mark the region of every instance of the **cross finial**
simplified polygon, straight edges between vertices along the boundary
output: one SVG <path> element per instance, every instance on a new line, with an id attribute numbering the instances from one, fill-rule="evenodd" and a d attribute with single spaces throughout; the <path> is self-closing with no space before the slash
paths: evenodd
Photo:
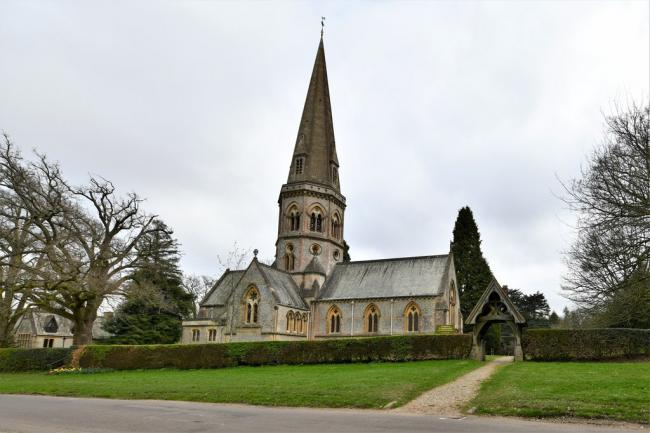
<path id="1" fill-rule="evenodd" d="M 255 258 L 257 258 L 258 253 L 259 253 L 258 249 L 254 249 L 253 252 Z"/>
<path id="2" fill-rule="evenodd" d="M 323 37 L 325 21 L 326 18 L 323 15 L 321 18 L 321 38 Z"/>

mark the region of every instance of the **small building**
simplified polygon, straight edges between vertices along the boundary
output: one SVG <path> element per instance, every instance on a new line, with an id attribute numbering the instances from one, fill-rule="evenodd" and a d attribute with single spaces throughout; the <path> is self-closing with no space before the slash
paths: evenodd
<path id="1" fill-rule="evenodd" d="M 35 308 L 31 308 L 21 317 L 16 326 L 16 346 L 22 348 L 67 348 L 73 345 L 72 321 L 55 314 L 45 312 Z M 93 340 L 100 340 L 108 337 L 111 335 L 102 329 L 101 325 L 105 317 L 99 316 L 93 324 Z"/>

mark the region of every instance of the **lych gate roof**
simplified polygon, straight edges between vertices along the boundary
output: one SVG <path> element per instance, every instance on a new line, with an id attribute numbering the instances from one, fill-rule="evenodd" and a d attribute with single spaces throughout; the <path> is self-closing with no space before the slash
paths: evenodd
<path id="1" fill-rule="evenodd" d="M 484 307 L 489 302 L 490 297 L 493 293 L 497 294 L 508 310 L 508 313 L 513 316 L 514 322 L 518 324 L 525 324 L 526 320 L 509 298 L 506 293 L 494 277 L 486 289 L 481 296 L 465 322 L 467 324 L 474 325 L 482 312 Z"/>
<path id="2" fill-rule="evenodd" d="M 429 256 L 340 263 L 336 265 L 331 275 L 324 285 L 320 295 L 318 299 L 358 299 L 420 296 L 436 296 L 444 293 L 448 277 L 450 256 L 446 255 Z"/>

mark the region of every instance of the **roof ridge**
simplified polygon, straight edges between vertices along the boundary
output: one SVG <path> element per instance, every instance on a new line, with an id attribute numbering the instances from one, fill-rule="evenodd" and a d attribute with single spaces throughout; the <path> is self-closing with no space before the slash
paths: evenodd
<path id="1" fill-rule="evenodd" d="M 379 259 L 365 260 L 345 262 L 338 263 L 337 266 L 346 265 L 358 264 L 376 262 L 398 261 L 405 260 L 421 259 L 434 258 L 439 258 L 448 257 L 449 253 L 445 254 L 428 255 L 418 256 L 414 256 L 402 257 Z"/>

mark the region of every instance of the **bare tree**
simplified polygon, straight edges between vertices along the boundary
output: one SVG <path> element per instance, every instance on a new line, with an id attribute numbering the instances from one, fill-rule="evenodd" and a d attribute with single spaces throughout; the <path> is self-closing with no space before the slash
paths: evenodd
<path id="1" fill-rule="evenodd" d="M 23 209 L 15 206 L 15 201 L 10 197 L 9 192 L 0 189 L 0 347 L 7 347 L 13 344 L 15 326 L 26 311 L 31 290 L 33 285 L 34 275 L 26 270 L 39 266 L 41 257 L 37 252 L 36 237 L 31 233 L 34 229 L 31 215 Z"/>
<path id="2" fill-rule="evenodd" d="M 38 276 L 37 285 L 31 292 L 31 302 L 43 309 L 70 319 L 73 323 L 73 345 L 89 344 L 92 340 L 92 325 L 97 316 L 98 308 L 106 298 L 121 292 L 130 271 L 139 265 L 135 247 L 139 239 L 157 229 L 152 223 L 155 216 L 145 214 L 141 208 L 142 200 L 134 192 L 122 197 L 118 196 L 112 183 L 101 178 L 91 177 L 88 185 L 80 187 L 71 186 L 63 177 L 58 165 L 47 160 L 45 156 L 39 154 L 36 162 L 26 162 L 14 148 L 7 136 L 0 152 L 0 188 L 11 192 L 16 207 L 24 209 L 33 216 L 36 229 L 32 232 L 40 246 L 39 251 L 46 265 L 40 268 L 27 268 Z"/>
<path id="3" fill-rule="evenodd" d="M 568 273 L 565 278 L 564 288 L 569 299 L 575 301 L 580 308 L 593 313 L 603 313 L 615 298 L 623 293 L 639 295 L 638 301 L 642 301 L 650 290 L 650 178 L 649 106 L 643 108 L 633 105 L 627 110 L 606 118 L 607 132 L 603 144 L 593 152 L 580 178 L 565 185 L 566 201 L 572 209 L 578 212 L 578 238 L 567 254 Z M 633 284 L 636 290 L 628 290 Z"/>
<path id="4" fill-rule="evenodd" d="M 193 318 L 197 319 L 200 305 L 203 301 L 216 282 L 216 279 L 212 277 L 204 275 L 189 274 L 183 276 L 183 285 L 186 291 L 192 295 L 194 299 L 194 303 Z"/>
<path id="5" fill-rule="evenodd" d="M 246 262 L 247 257 L 250 255 L 250 249 L 241 249 L 235 241 L 232 248 L 225 257 L 216 256 L 223 274 L 232 270 L 241 270 Z M 235 287 L 238 282 L 235 278 L 230 278 L 230 294 L 227 307 L 229 320 L 227 326 L 230 339 L 232 339 L 232 335 L 234 331 L 234 313 L 236 301 L 234 295 L 233 297 Z"/>

